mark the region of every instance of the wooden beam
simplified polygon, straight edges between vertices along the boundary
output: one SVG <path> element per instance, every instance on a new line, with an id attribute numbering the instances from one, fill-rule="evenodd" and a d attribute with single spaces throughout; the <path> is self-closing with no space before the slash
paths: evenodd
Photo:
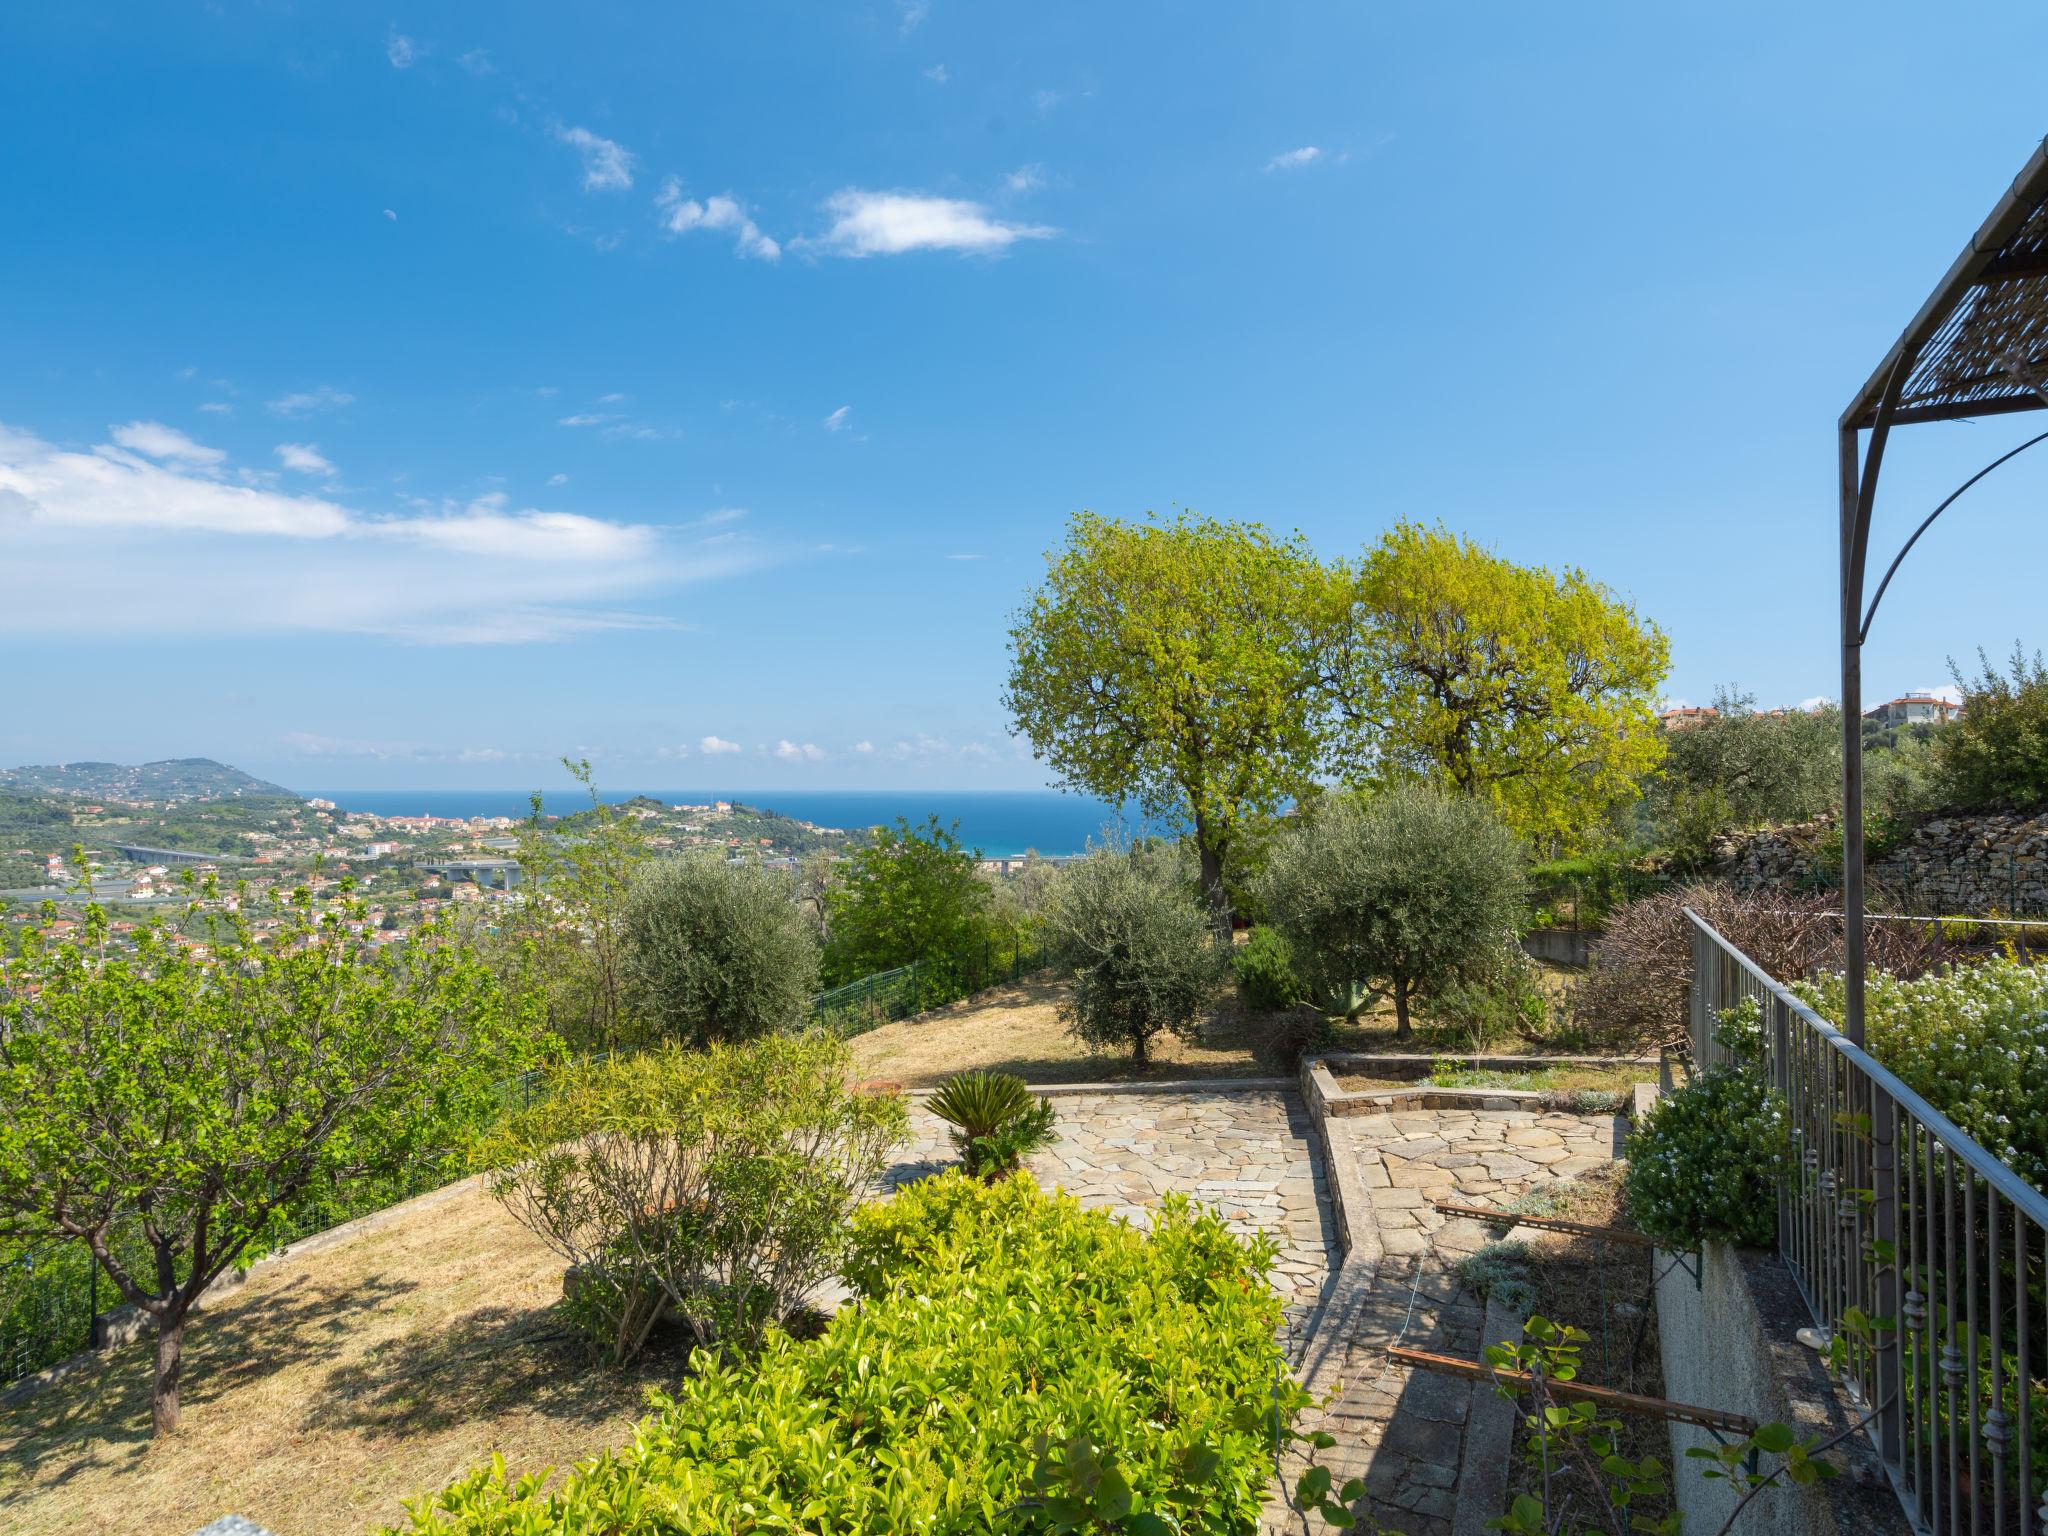
<path id="1" fill-rule="evenodd" d="M 1634 1394 L 1580 1382 L 1546 1378 L 1545 1389 L 1557 1398 L 1588 1402 L 1621 1414 L 1681 1422 L 1744 1436 L 1752 1435 L 1759 1426 L 1757 1421 L 1744 1415 Z M 1530 1383 L 1530 1373 L 1518 1370 L 1497 1369 L 1481 1361 L 1472 1361 L 1396 1345 L 1387 1352 L 1392 1363 L 1482 1382 Z"/>
<path id="2" fill-rule="evenodd" d="M 1562 1219 L 1497 1211 L 1450 1202 L 1432 1202 L 1432 1209 L 1449 1216 L 1463 1217 L 1506 1226 L 1524 1225 L 1653 1249 L 1660 1246 L 1655 1240 L 1636 1231 L 1579 1223 Z"/>

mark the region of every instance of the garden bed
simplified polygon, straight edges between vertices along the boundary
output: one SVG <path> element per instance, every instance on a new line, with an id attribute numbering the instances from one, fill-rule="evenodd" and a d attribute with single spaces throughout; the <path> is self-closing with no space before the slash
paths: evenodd
<path id="1" fill-rule="evenodd" d="M 1323 1055 L 1311 1068 L 1327 1075 L 1323 1093 L 1331 1115 L 1379 1113 L 1390 1109 L 1513 1108 L 1562 1109 L 1577 1113 L 1628 1113 L 1636 1084 L 1656 1078 L 1658 1063 L 1655 1057 L 1625 1058 L 1566 1056 L 1544 1057 L 1333 1052 Z"/>

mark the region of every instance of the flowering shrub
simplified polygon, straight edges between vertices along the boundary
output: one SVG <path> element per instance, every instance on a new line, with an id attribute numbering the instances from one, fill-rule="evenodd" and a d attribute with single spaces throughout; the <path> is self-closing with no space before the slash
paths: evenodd
<path id="1" fill-rule="evenodd" d="M 1783 1104 L 1759 1077 L 1738 1068 L 1712 1072 L 1659 1099 L 1631 1138 L 1623 1192 L 1630 1217 L 1642 1232 L 1673 1248 L 1690 1249 L 1707 1240 L 1750 1246 L 1768 1245 L 1776 1234 L 1777 1186 L 1786 1138 Z"/>
<path id="2" fill-rule="evenodd" d="M 927 1536 L 1113 1529 L 1131 1532 L 1248 1533 L 1256 1530 L 1271 1477 L 1273 1448 L 1308 1400 L 1281 1368 L 1279 1301 L 1264 1279 L 1271 1241 L 1233 1237 L 1219 1218 L 1168 1195 L 1149 1234 L 1063 1195 L 1041 1193 L 1025 1175 L 988 1185 L 952 1171 L 860 1211 L 845 1275 L 861 1298 L 807 1343 L 773 1331 L 758 1362 L 723 1361 L 702 1350 L 672 1397 L 660 1397 L 628 1446 L 584 1462 L 550 1492 L 545 1474 L 513 1479 L 499 1459 L 412 1507 L 413 1536 L 544 1536 L 602 1531 L 607 1536 L 721 1536 L 734 1531 L 836 1533 L 920 1532 Z"/>
<path id="3" fill-rule="evenodd" d="M 1997 1158 L 2037 1188 L 2048 1189 L 2048 1049 L 2048 970 L 2001 957 L 1976 965 L 1944 968 L 1909 981 L 1873 971 L 1866 986 L 1866 1042 L 1869 1052 Z M 1843 1015 L 1844 979 L 1837 974 L 1792 989 L 1827 1019 L 1838 1022 Z"/>

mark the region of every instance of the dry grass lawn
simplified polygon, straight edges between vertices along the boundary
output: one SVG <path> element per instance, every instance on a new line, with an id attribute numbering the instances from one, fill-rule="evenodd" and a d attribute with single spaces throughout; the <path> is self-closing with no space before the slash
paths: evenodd
<path id="1" fill-rule="evenodd" d="M 1247 1038 L 1245 1020 L 1228 990 L 1194 1043 L 1163 1035 L 1151 1041 L 1152 1061 L 1142 1068 L 1123 1056 L 1095 1055 L 1070 1035 L 1055 1013 L 1064 984 L 1034 976 L 914 1018 L 889 1023 L 850 1042 L 861 1073 L 912 1087 L 931 1087 L 953 1072 L 974 1068 L 1003 1069 L 1034 1083 L 1081 1082 L 1274 1075 L 1277 1069 L 1259 1063 Z"/>
<path id="2" fill-rule="evenodd" d="M 566 1464 L 629 1438 L 648 1385 L 674 1369 L 673 1360 L 631 1376 L 593 1365 L 550 1308 L 560 1289 L 560 1263 L 484 1194 L 471 1190 L 324 1252 L 257 1270 L 244 1289 L 197 1316 L 188 1334 L 182 1428 L 164 1445 L 148 1439 L 149 1340 L 116 1350 L 26 1401 L 0 1408 L 0 1532 L 10 1536 L 183 1536 L 225 1513 L 242 1513 L 283 1536 L 359 1533 L 405 1518 L 400 1499 L 437 1487 L 498 1450 L 518 1470 Z"/>

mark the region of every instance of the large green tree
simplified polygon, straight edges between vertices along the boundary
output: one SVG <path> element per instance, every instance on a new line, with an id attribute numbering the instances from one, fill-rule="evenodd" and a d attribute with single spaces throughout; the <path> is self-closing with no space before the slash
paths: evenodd
<path id="1" fill-rule="evenodd" d="M 1034 749 L 1069 785 L 1119 803 L 1134 800 L 1150 815 L 1185 827 L 1198 854 L 1203 891 L 1219 924 L 1229 924 L 1224 868 L 1246 820 L 1271 813 L 1314 781 L 1324 752 L 1328 714 L 1318 669 L 1320 625 L 1329 617 L 1328 574 L 1299 537 L 1279 541 L 1260 526 L 1182 515 L 1130 524 L 1083 511 L 1071 519 L 1064 548 L 1050 554 L 1047 577 L 1016 620 L 1005 704 Z"/>
<path id="2" fill-rule="evenodd" d="M 1962 808 L 2032 808 L 2048 801 L 2048 666 L 2038 652 L 2030 659 L 2017 642 L 2003 673 L 1980 651 L 1981 674 L 1971 678 L 1952 666 L 1953 674 L 1964 696 L 1963 712 L 1934 736 L 1936 787 L 1947 803 Z"/>
<path id="3" fill-rule="evenodd" d="M 1514 830 L 1538 845 L 1571 849 L 1637 792 L 1638 782 L 1658 763 L 1664 747 L 1653 705 L 1668 666 L 1668 640 L 1625 601 L 1577 570 L 1522 566 L 1445 529 L 1401 523 L 1344 571 L 1344 598 L 1330 628 L 1328 680 L 1349 729 L 1335 766 L 1353 783 L 1434 782 L 1490 801 Z"/>
<path id="4" fill-rule="evenodd" d="M 280 1237 L 284 1214 L 298 1197 L 350 1181 L 389 1177 L 449 1151 L 494 1109 L 497 1081 L 527 1065 L 535 1047 L 535 1013 L 502 991 L 491 971 L 441 923 L 423 924 L 405 943 L 377 948 L 358 901 L 316 905 L 301 891 L 271 911 L 253 901 L 194 904 L 184 926 L 204 943 L 154 927 L 138 931 L 132 953 L 113 950 L 106 911 L 90 904 L 76 933 L 55 939 L 31 932 L 16 957 L 0 963 L 0 1237 L 81 1240 L 126 1300 L 147 1316 L 157 1332 L 152 1424 L 159 1435 L 177 1427 L 184 1332 L 191 1308 L 225 1269 L 253 1261 Z M 126 1233 L 140 1231 L 141 1258 Z"/>
<path id="5" fill-rule="evenodd" d="M 1280 835 L 1257 885 L 1269 921 L 1285 935 L 1309 992 L 1325 999 L 1343 995 L 1359 984 L 1374 984 L 1395 1003 L 1398 1038 L 1411 1034 L 1410 1007 L 1417 994 L 1484 971 L 1513 938 L 1524 892 L 1524 847 L 1481 800 L 1409 784 L 1364 799 L 1348 794 L 1324 795 Z"/>
<path id="6" fill-rule="evenodd" d="M 621 926 L 625 998 L 638 1032 L 692 1046 L 744 1040 L 797 1028 L 805 1022 L 819 973 L 819 946 L 813 922 L 797 904 L 793 880 L 754 861 L 730 862 L 720 853 L 656 861 L 642 871 L 624 905 Z"/>
<path id="7" fill-rule="evenodd" d="M 918 965 L 925 969 L 923 1002 L 959 983 L 971 986 L 982 974 L 979 957 L 991 937 L 992 890 L 977 872 L 977 854 L 960 846 L 954 826 L 943 825 L 935 814 L 919 826 L 899 817 L 894 827 L 878 826 L 843 865 L 841 875 L 826 893 L 825 979 L 833 986 L 897 966 Z"/>

